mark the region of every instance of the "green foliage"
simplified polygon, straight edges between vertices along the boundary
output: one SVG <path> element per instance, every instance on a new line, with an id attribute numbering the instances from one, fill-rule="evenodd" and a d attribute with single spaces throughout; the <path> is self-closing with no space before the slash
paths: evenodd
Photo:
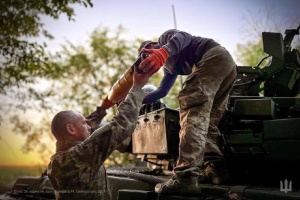
<path id="1" fill-rule="evenodd" d="M 0 93 L 4 94 L 14 85 L 20 86 L 21 82 L 30 83 L 35 81 L 36 77 L 42 77 L 47 74 L 52 70 L 52 67 L 46 64 L 47 59 L 48 59 L 44 52 L 45 44 L 41 44 L 31 41 L 35 38 L 42 36 L 49 39 L 54 37 L 45 29 L 40 16 L 47 16 L 54 19 L 58 19 L 61 14 L 66 14 L 69 20 L 74 20 L 75 15 L 74 10 L 71 6 L 75 4 L 80 4 L 86 6 L 84 7 L 92 6 L 91 0 L 68 0 L 64 1 L 56 0 L 34 1 L 30 0 L 10 0 L 8 1 L 0 1 L 0 11 L 1 15 L 0 20 L 0 72 L 1 76 L 0 85 Z"/>
<path id="2" fill-rule="evenodd" d="M 75 13 L 72 6 L 76 4 L 82 5 L 86 7 L 93 7 L 91 0 L 65 0 L 63 1 L 55 0 L 35 1 L 27 0 L 12 0 L 8 1 L 0 1 L 0 77 L 0 87 L 1 103 L 0 122 L 10 117 L 11 121 L 14 125 L 14 131 L 27 136 L 27 140 L 23 148 L 25 153 L 37 148 L 40 153 L 45 158 L 43 152 L 47 152 L 48 146 L 43 141 L 44 133 L 49 133 L 49 117 L 43 118 L 38 126 L 26 118 L 21 111 L 32 110 L 38 113 L 42 111 L 48 115 L 50 108 L 55 109 L 54 105 L 51 98 L 56 93 L 51 90 L 42 90 L 46 79 L 52 79 L 60 77 L 62 73 L 66 73 L 66 70 L 61 66 L 56 64 L 55 59 L 59 59 L 59 57 L 46 55 L 44 50 L 46 43 L 38 44 L 34 39 L 42 37 L 46 39 L 52 39 L 53 37 L 44 27 L 41 18 L 46 16 L 56 20 L 62 15 L 66 15 L 69 20 L 74 20 Z M 11 116 L 12 112 L 15 115 Z"/>
<path id="3" fill-rule="evenodd" d="M 284 38 L 284 34 L 285 29 L 297 28 L 299 24 L 299 20 L 294 17 L 289 15 L 291 13 L 287 13 L 286 18 L 276 18 L 276 12 L 273 8 L 269 6 L 265 8 L 264 12 L 261 12 L 261 10 L 254 12 L 250 12 L 246 14 L 244 18 L 245 22 L 245 26 L 242 29 L 246 39 L 241 42 L 237 44 L 236 53 L 237 60 L 238 65 L 249 66 L 256 66 L 263 58 L 267 56 L 267 54 L 263 52 L 262 32 L 277 32 L 282 33 Z M 300 39 L 296 39 L 294 43 L 294 48 L 299 47 L 300 43 Z M 260 66 L 266 66 L 270 60 L 266 59 Z"/>
<path id="4" fill-rule="evenodd" d="M 263 50 L 263 43 L 262 38 L 258 38 L 255 40 L 248 41 L 245 43 L 238 43 L 236 49 L 236 54 L 237 60 L 236 60 L 238 63 L 242 63 L 243 66 L 257 66 L 262 59 L 268 55 Z M 300 47 L 300 38 L 294 38 L 297 40 L 295 40 L 293 48 L 299 49 Z M 269 59 L 266 59 L 259 65 L 263 67 L 263 66 L 267 66 L 270 61 Z"/>
<path id="5" fill-rule="evenodd" d="M 261 59 L 268 55 L 265 52 L 264 54 L 263 48 L 262 39 L 259 40 L 255 42 L 251 41 L 249 41 L 245 44 L 240 44 L 242 43 L 237 44 L 237 52 L 236 54 L 237 58 L 237 62 L 242 63 L 246 66 L 257 66 Z M 265 66 L 267 63 L 267 61 L 265 61 L 260 65 Z"/>
<path id="6" fill-rule="evenodd" d="M 164 102 L 170 107 L 174 109 L 178 109 L 179 107 L 178 95 L 180 90 L 181 90 L 182 86 L 182 81 L 183 83 L 186 77 L 187 76 L 178 76 L 177 80 L 176 81 L 170 91 L 168 95 L 164 98 Z"/>
<path id="7" fill-rule="evenodd" d="M 104 164 L 108 167 L 111 166 L 115 167 L 130 166 L 134 166 L 134 155 L 129 153 L 121 153 L 116 150 L 110 156 L 105 162 Z"/>
<path id="8" fill-rule="evenodd" d="M 69 42 L 64 45 L 62 51 L 58 52 L 47 61 L 47 65 L 54 67 L 42 80 L 37 77 L 32 76 L 38 84 L 23 84 L 23 88 L 16 88 L 14 93 L 10 94 L 11 98 L 22 100 L 10 107 L 24 110 L 29 109 L 39 113 L 42 118 L 37 122 L 33 122 L 33 120 L 25 118 L 17 110 L 13 116 L 10 116 L 10 122 L 14 125 L 13 132 L 28 137 L 23 147 L 23 152 L 38 151 L 45 159 L 46 163 L 50 155 L 54 153 L 54 142 L 49 144 L 49 139 L 54 141 L 49 129 L 52 116 L 57 112 L 61 110 L 75 110 L 81 112 L 85 116 L 95 110 L 96 106 L 99 106 L 106 96 L 111 87 L 132 64 L 137 57 L 137 50 L 139 43 L 135 41 L 129 41 L 122 39 L 122 34 L 126 30 L 120 25 L 116 30 L 112 31 L 105 27 L 99 27 L 92 32 L 88 45 L 84 46 L 75 45 Z M 121 160 L 128 161 L 129 156 L 123 155 L 121 156 L 112 158 L 113 162 L 117 163 Z M 107 118 L 109 121 L 115 112 L 115 106 L 113 109 L 109 109 Z"/>
<path id="9" fill-rule="evenodd" d="M 271 64 L 274 66 L 276 63 L 276 59 L 270 60 L 273 58 L 263 59 L 268 56 L 263 50 L 262 32 L 274 32 L 281 33 L 284 39 L 286 29 L 294 29 L 299 26 L 299 22 L 292 17 L 287 15 L 285 19 L 275 17 L 273 10 L 268 7 L 265 12 L 251 13 L 245 18 L 247 21 L 247 26 L 244 27 L 244 34 L 247 34 L 247 39 L 241 43 L 237 44 L 236 52 L 237 62 L 238 65 L 245 66 L 255 67 L 259 65 L 261 67 L 267 67 Z M 264 95 L 264 82 L 261 82 L 255 90 L 261 94 L 259 95 Z M 292 48 L 299 48 L 300 44 L 300 38 L 297 38 L 298 36 L 295 37 L 292 43 Z M 274 19 L 281 19 L 277 21 Z"/>
<path id="10" fill-rule="evenodd" d="M 22 150 L 24 153 L 28 153 L 34 151 L 38 152 L 42 161 L 40 164 L 46 165 L 49 161 L 50 156 L 54 153 L 54 151 L 53 144 L 49 144 L 49 139 L 54 141 L 54 137 L 53 136 L 49 130 L 50 125 L 50 121 L 49 117 L 45 116 L 41 119 L 39 124 L 37 125 L 30 120 L 25 118 L 25 119 L 21 117 L 18 115 L 13 115 L 10 119 L 12 124 L 14 125 L 12 132 L 26 136 L 26 142 L 25 140 L 23 147 L 22 145 Z"/>
<path id="11" fill-rule="evenodd" d="M 114 32 L 105 27 L 98 27 L 91 35 L 90 40 L 87 46 L 78 46 L 66 41 L 61 52 L 50 55 L 45 53 L 46 42 L 41 44 L 34 42 L 36 38 L 52 39 L 54 37 L 45 29 L 40 16 L 46 16 L 57 20 L 62 14 L 67 16 L 69 20 L 74 20 L 75 15 L 72 5 L 78 4 L 92 7 L 91 0 L 68 0 L 64 1 L 54 0 L 39 1 L 23 0 L 12 0 L 10 1 L 0 1 L 0 8 L 1 13 L 0 22 L 0 93 L 2 102 L 0 115 L 0 119 L 10 119 L 14 133 L 23 135 L 27 138 L 22 148 L 23 152 L 38 151 L 46 164 L 50 155 L 54 153 L 54 139 L 49 129 L 52 116 L 60 110 L 76 110 L 86 115 L 92 112 L 104 99 L 112 86 L 131 65 L 136 58 L 138 46 L 142 40 L 128 41 L 120 38 L 125 30 L 121 25 Z M 120 155 L 114 152 L 111 158 L 108 162 L 119 165 L 130 161 L 131 155 L 126 154 Z M 172 107 L 178 107 L 176 90 L 172 90 L 166 99 L 166 103 Z M 149 84 L 156 84 L 160 82 L 163 73 L 157 73 L 150 79 Z M 107 117 L 108 121 L 116 112 L 115 106 L 109 112 Z M 28 111 L 34 116 L 34 120 L 27 117 Z"/>
<path id="12" fill-rule="evenodd" d="M 88 47 L 76 46 L 70 43 L 63 46 L 63 51 L 59 53 L 61 55 L 61 59 L 52 64 L 58 68 L 63 69 L 59 78 L 56 73 L 52 80 L 56 85 L 59 81 L 59 84 L 50 88 L 52 93 L 60 90 L 59 97 L 61 107 L 76 109 L 87 115 L 94 110 L 96 106 L 100 105 L 100 101 L 104 99 L 112 86 L 129 67 L 130 67 L 137 56 L 135 49 L 137 45 L 135 42 L 129 42 L 121 38 L 121 35 L 124 31 L 123 27 L 119 26 L 115 31 L 110 31 L 108 28 L 102 27 L 97 28 L 91 35 L 89 45 Z"/>
<path id="13" fill-rule="evenodd" d="M 295 47 L 293 48 L 300 50 L 300 38 L 299 35 L 295 43 Z"/>

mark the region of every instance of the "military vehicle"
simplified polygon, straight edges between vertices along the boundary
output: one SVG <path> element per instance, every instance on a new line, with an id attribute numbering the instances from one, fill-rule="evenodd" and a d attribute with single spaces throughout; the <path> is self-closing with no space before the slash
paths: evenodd
<path id="1" fill-rule="evenodd" d="M 281 33 L 262 32 L 263 50 L 269 55 L 261 60 L 270 59 L 266 66 L 260 66 L 262 62 L 255 66 L 238 66 L 238 77 L 231 94 L 228 104 L 228 108 L 225 112 L 219 125 L 219 129 L 224 137 L 224 144 L 222 149 L 230 164 L 230 171 L 233 178 L 232 184 L 224 185 L 200 184 L 199 190 L 200 194 L 196 196 L 162 195 L 157 195 L 154 191 L 154 185 L 170 178 L 170 173 L 174 166 L 178 154 L 179 132 L 180 128 L 178 110 L 167 107 L 164 103 L 156 102 L 142 107 L 136 128 L 133 134 L 127 150 L 148 164 L 142 167 L 124 168 L 108 168 L 107 172 L 109 179 L 111 192 L 114 200 L 144 199 L 149 200 L 155 199 L 164 200 L 171 199 L 180 200 L 247 199 L 252 200 L 281 199 L 300 199 L 300 180 L 298 174 L 300 167 L 300 55 L 299 49 L 294 49 L 291 44 L 295 36 L 299 34 L 300 25 L 297 29 L 286 30 L 284 38 Z M 0 199 L 54 199 L 53 189 L 45 173 L 40 177 L 19 177 L 11 191 L 6 194 L 2 195 Z"/>

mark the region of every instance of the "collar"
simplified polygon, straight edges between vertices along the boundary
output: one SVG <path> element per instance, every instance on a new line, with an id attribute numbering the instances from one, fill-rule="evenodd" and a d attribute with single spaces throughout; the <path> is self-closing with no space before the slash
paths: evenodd
<path id="1" fill-rule="evenodd" d="M 57 141 L 56 144 L 56 152 L 67 151 L 72 147 L 73 147 L 80 143 L 80 141 L 78 141 L 71 139 L 65 139 L 63 140 Z"/>

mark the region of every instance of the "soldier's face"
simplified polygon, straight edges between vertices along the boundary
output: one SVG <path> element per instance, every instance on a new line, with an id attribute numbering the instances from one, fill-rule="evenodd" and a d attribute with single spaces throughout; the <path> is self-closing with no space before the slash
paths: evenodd
<path id="1" fill-rule="evenodd" d="M 88 124 L 86 119 L 79 113 L 77 113 L 78 117 L 77 115 L 76 123 L 74 123 L 74 135 L 77 141 L 82 141 L 89 137 L 91 131 L 91 127 Z"/>

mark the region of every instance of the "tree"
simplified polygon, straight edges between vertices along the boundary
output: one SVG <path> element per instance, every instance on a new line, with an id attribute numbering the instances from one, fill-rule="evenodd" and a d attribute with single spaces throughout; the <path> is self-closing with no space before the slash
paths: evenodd
<path id="1" fill-rule="evenodd" d="M 48 31 L 44 29 L 44 25 L 41 20 L 41 16 L 47 16 L 54 19 L 59 19 L 60 15 L 63 14 L 67 15 L 69 20 L 74 20 L 75 15 L 74 10 L 71 6 L 75 4 L 85 5 L 85 7 L 92 6 L 91 0 L 65 0 L 63 1 L 55 0 L 35 1 L 29 0 L 11 0 L 7 1 L 0 1 L 0 11 L 1 15 L 0 20 L 0 72 L 1 76 L 0 85 L 0 94 L 6 94 L 10 87 L 16 85 L 19 87 L 23 83 L 33 83 L 37 77 L 41 77 L 47 74 L 53 70 L 52 66 L 47 65 L 47 56 L 44 51 L 46 44 L 39 44 L 33 41 L 34 38 L 41 37 L 52 39 L 53 37 Z"/>
<path id="2" fill-rule="evenodd" d="M 262 17 L 260 12 L 255 14 L 251 13 L 245 18 L 247 21 L 247 25 L 244 32 L 249 36 L 246 42 L 237 44 L 237 61 L 244 66 L 250 66 L 254 67 L 259 66 L 260 68 L 273 69 L 271 68 L 267 68 L 270 64 L 275 64 L 270 62 L 272 57 L 265 59 L 268 55 L 263 51 L 263 47 L 262 32 L 278 32 L 285 36 L 284 32 L 287 29 L 294 29 L 299 26 L 299 22 L 292 17 L 288 15 L 286 19 L 278 18 L 273 13 L 274 10 L 267 8 L 265 13 L 264 11 Z M 256 89 L 251 90 L 253 94 L 257 94 L 258 92 L 262 95 L 274 95 L 273 89 L 267 89 L 269 85 L 274 85 L 269 78 L 269 80 L 263 81 L 256 85 Z M 292 44 L 292 48 L 300 48 L 300 39 L 296 39 Z M 247 86 L 241 90 L 248 91 Z M 242 86 L 241 82 L 237 82 L 241 84 Z M 274 74 L 271 75 L 274 77 Z"/>
<path id="3" fill-rule="evenodd" d="M 131 65 L 137 57 L 138 42 L 121 39 L 121 35 L 125 32 L 124 27 L 120 26 L 113 31 L 105 27 L 99 27 L 92 32 L 88 47 L 79 46 L 68 42 L 64 45 L 62 51 L 57 53 L 58 57 L 49 57 L 47 65 L 52 66 L 53 70 L 43 78 L 39 85 L 29 84 L 23 84 L 23 87 L 18 89 L 17 94 L 23 97 L 23 102 L 18 102 L 14 107 L 20 107 L 29 102 L 30 105 L 36 105 L 30 109 L 39 112 L 41 118 L 36 124 L 25 118 L 19 111 L 9 118 L 11 122 L 14 126 L 13 131 L 28 137 L 23 147 L 24 152 L 29 152 L 38 149 L 41 155 L 47 159 L 54 152 L 53 143 L 49 145 L 49 140 L 54 141 L 49 129 L 52 116 L 59 111 L 72 109 L 80 112 L 86 116 L 94 110 L 105 98 L 112 86 Z M 109 163 L 119 164 L 128 159 L 129 155 L 125 154 L 121 156 L 118 154 L 114 154 Z M 110 119 L 115 114 L 116 108 L 108 109 L 108 116 L 103 120 Z M 28 104 L 24 109 L 28 108 Z"/>
<path id="4" fill-rule="evenodd" d="M 277 32 L 284 33 L 285 29 L 292 28 L 296 28 L 299 24 L 299 19 L 297 19 L 288 12 L 285 19 L 280 18 L 276 18 L 276 14 L 275 10 L 270 7 L 265 9 L 264 12 L 259 11 L 255 13 L 250 12 L 246 15 L 244 19 L 246 25 L 243 30 L 243 35 L 244 33 L 246 39 L 242 42 L 237 44 L 236 55 L 238 63 L 247 66 L 256 66 L 260 61 L 264 57 L 268 55 L 263 51 L 262 32 Z M 294 43 L 296 48 L 300 46 L 300 38 Z M 265 66 L 270 60 L 265 60 L 260 66 Z"/>

